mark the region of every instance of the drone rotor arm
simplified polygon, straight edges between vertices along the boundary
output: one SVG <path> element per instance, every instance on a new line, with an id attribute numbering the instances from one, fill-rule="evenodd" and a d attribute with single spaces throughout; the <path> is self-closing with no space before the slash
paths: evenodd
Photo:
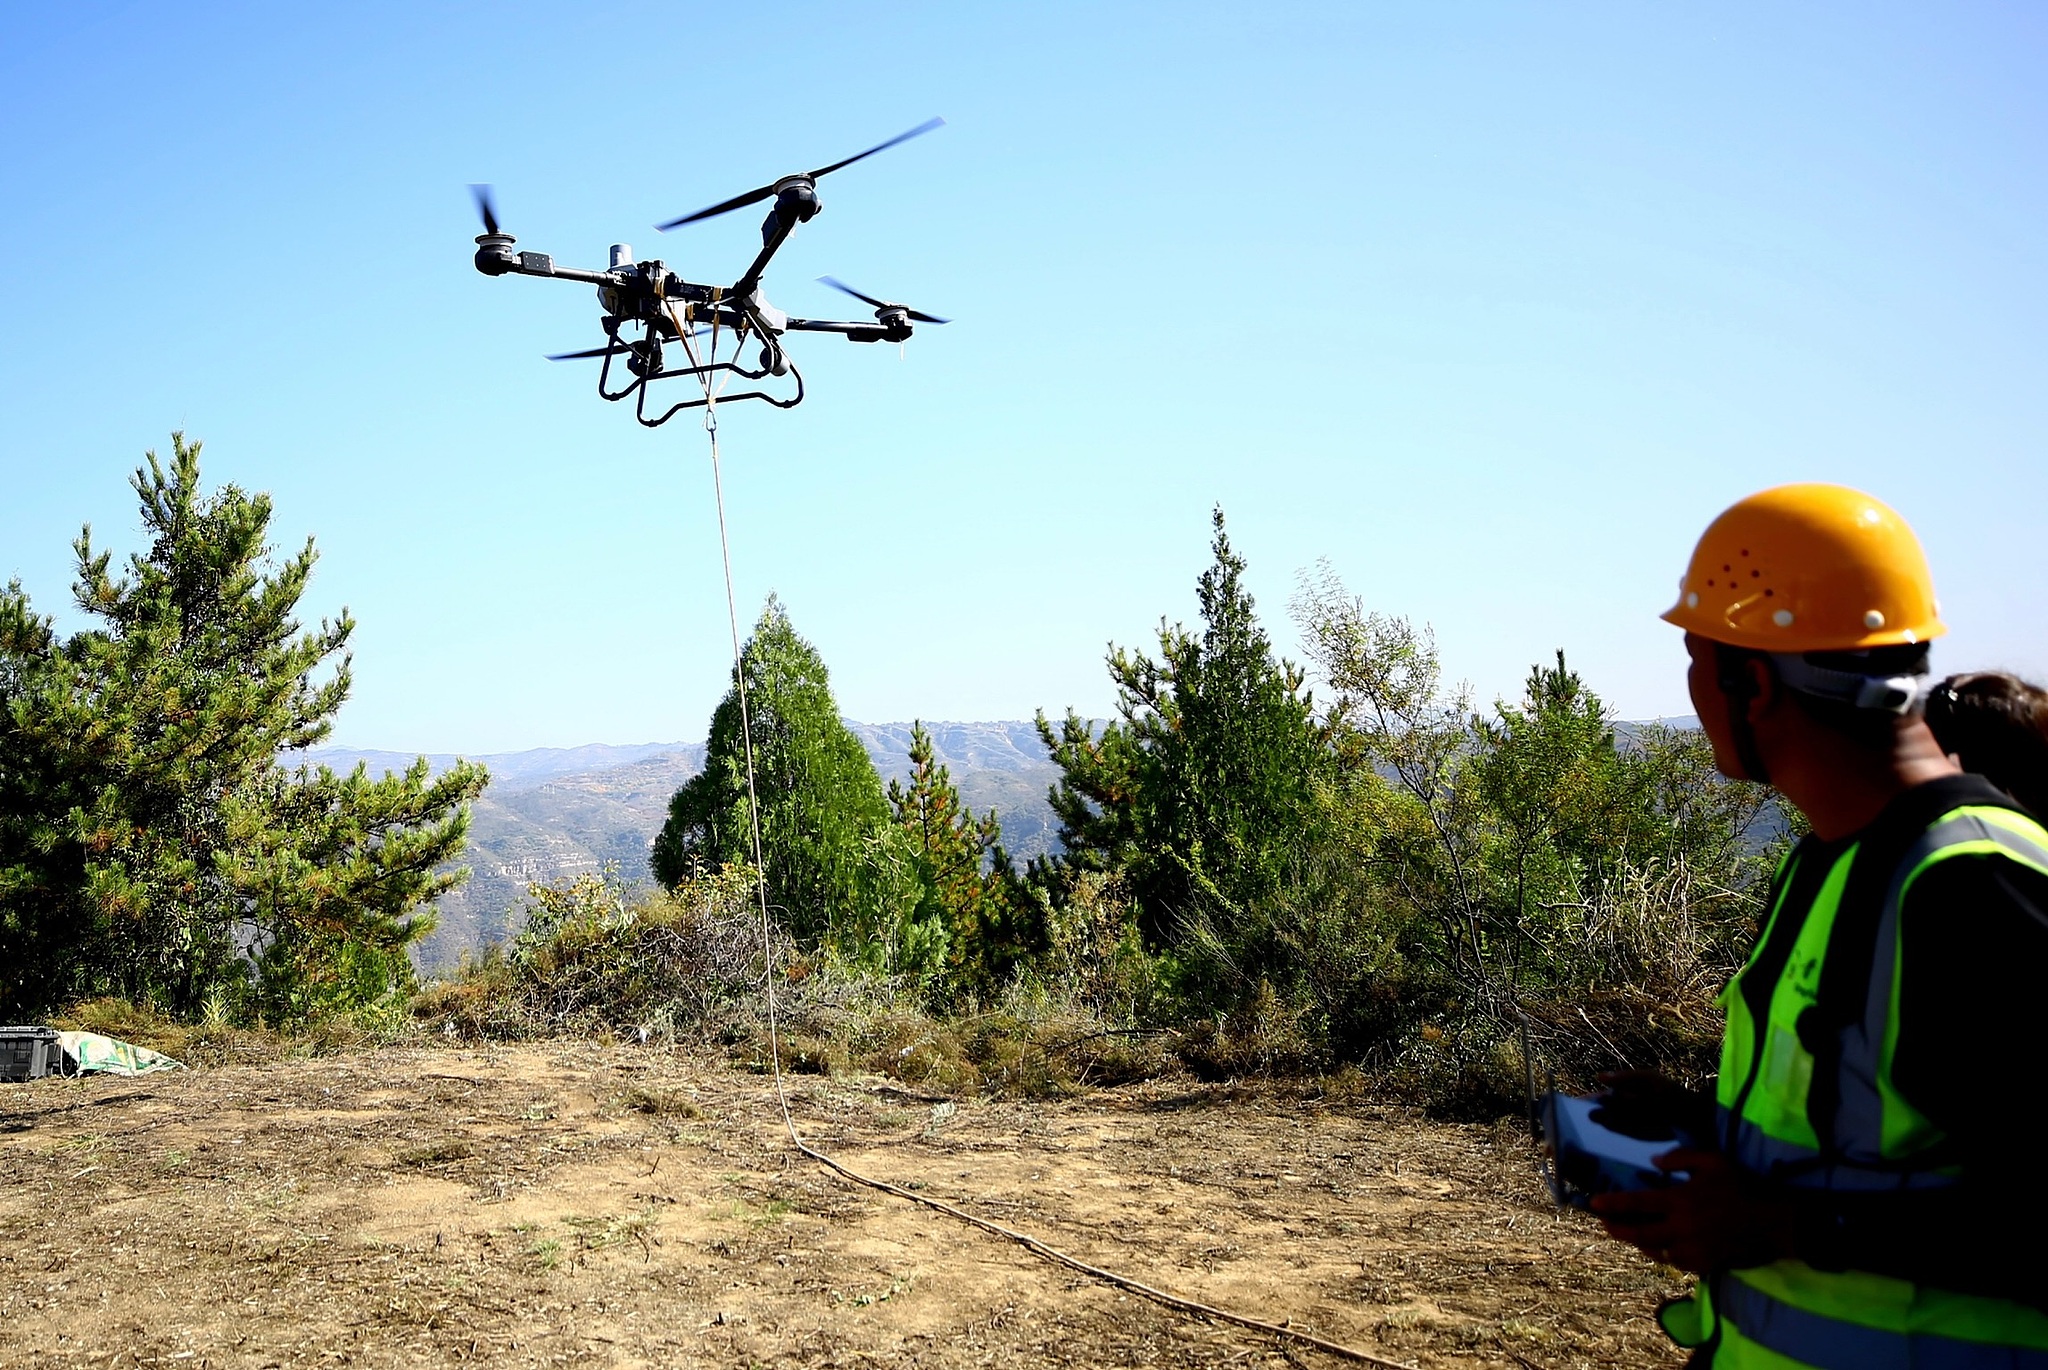
<path id="1" fill-rule="evenodd" d="M 786 325 L 786 331 L 793 332 L 837 333 L 842 334 L 874 329 L 876 325 L 871 322 L 857 322 L 816 320 L 790 317 Z"/>
<path id="2" fill-rule="evenodd" d="M 856 343 L 898 340 L 908 336 L 907 331 L 893 336 L 891 331 L 874 322 L 829 321 L 792 318 L 787 321 L 787 331 L 839 334 Z"/>

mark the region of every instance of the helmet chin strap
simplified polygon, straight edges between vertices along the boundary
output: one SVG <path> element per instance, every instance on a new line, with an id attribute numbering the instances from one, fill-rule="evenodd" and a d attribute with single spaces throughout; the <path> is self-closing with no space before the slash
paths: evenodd
<path id="1" fill-rule="evenodd" d="M 1759 691 L 1755 677 L 1746 667 L 1748 661 L 1758 659 L 1770 662 L 1772 658 L 1761 658 L 1723 643 L 1715 644 L 1718 685 L 1728 703 L 1728 719 L 1732 742 L 1747 779 L 1759 783 L 1769 783 L 1768 768 L 1762 756 L 1753 726 L 1748 716 L 1750 703 L 1758 697 Z"/>

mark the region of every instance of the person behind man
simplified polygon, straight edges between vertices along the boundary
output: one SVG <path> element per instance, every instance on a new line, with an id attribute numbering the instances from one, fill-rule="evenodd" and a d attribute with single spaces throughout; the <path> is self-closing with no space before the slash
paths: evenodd
<path id="1" fill-rule="evenodd" d="M 1700 1366 L 1832 1370 L 2048 1368 L 2048 1211 L 2042 1174 L 2043 1065 L 2048 1055 L 2048 833 L 2004 792 L 1958 768 L 1922 715 L 1929 640 L 1943 633 L 1922 548 L 1902 518 L 1877 500 L 1844 487 L 1807 484 L 1767 490 L 1727 509 L 1700 538 L 1668 620 L 1686 631 L 1691 697 L 1724 775 L 1770 784 L 1812 824 L 1774 876 L 1759 943 L 1722 998 L 1727 1017 L 1713 1116 L 1717 1147 L 1669 1154 L 1670 1187 L 1596 1196 L 1592 1204 L 1611 1235 L 1701 1278 L 1692 1297 L 1665 1306 L 1659 1320 Z M 1637 1075 L 1615 1081 L 1616 1103 L 1685 1111 L 1682 1091 Z"/>
<path id="2" fill-rule="evenodd" d="M 1982 775 L 2007 793 L 2038 818 L 2048 817 L 2048 691 L 2007 672 L 1981 671 L 1950 676 L 1928 693 L 1924 717 L 1942 748 L 1963 770 Z"/>

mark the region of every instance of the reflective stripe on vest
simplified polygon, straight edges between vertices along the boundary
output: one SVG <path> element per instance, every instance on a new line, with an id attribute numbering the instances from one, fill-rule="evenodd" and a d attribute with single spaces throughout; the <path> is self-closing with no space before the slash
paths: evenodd
<path id="1" fill-rule="evenodd" d="M 1748 1367 L 1798 1367 L 1814 1370 L 2048 1370 L 2048 1317 L 2019 1305 L 1918 1289 L 1909 1283 L 1860 1272 L 1828 1275 L 1795 1262 L 1780 1262 L 1760 1270 L 1737 1272 L 1716 1281 L 1714 1305 L 1722 1320 L 1713 1365 L 1719 1370 L 1744 1370 Z M 1998 1304 L 1993 1316 L 1986 1318 L 1984 1304 Z"/>
<path id="2" fill-rule="evenodd" d="M 1964 856 L 1998 856 L 2048 875 L 2048 830 L 2022 813 L 1992 805 L 1966 804 L 1941 815 L 1909 845 L 1886 883 L 1876 922 L 1870 977 L 1857 1020 L 1820 1029 L 1838 1035 L 1840 1054 L 1834 1062 L 1837 1105 L 1817 1136 L 1808 1105 L 1816 1062 L 1799 1035 L 1800 1018 L 1817 1004 L 1820 973 L 1860 843 L 1837 856 L 1814 890 L 1759 1023 L 1740 991 L 1781 922 L 1802 913 L 1784 906 L 1799 875 L 1794 857 L 1779 873 L 1774 903 L 1756 953 L 1723 995 L 1727 1024 L 1717 1096 L 1728 1149 L 1742 1167 L 1791 1187 L 1842 1192 L 1932 1188 L 1955 1184 L 1959 1172 L 1942 1157 L 1943 1133 L 1899 1093 L 1891 1076 L 1899 1030 L 1899 957 L 1902 905 L 1917 881 L 1940 862 Z M 1861 1271 L 1823 1272 L 1791 1259 L 1724 1275 L 1697 1293 L 1692 1310 L 1670 1308 L 1661 1319 L 1674 1333 L 1698 1322 L 1717 1366 L 1785 1370 L 2048 1370 L 2048 1314 L 2016 1302 L 1927 1288 Z"/>

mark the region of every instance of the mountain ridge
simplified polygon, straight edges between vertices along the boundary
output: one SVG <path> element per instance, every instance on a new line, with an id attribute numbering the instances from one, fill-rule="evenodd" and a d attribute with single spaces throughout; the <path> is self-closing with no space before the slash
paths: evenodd
<path id="1" fill-rule="evenodd" d="M 436 774 L 461 758 L 490 768 L 493 781 L 472 808 L 469 838 L 458 864 L 470 867 L 470 879 L 437 901 L 438 926 L 415 950 L 415 962 L 427 973 L 450 971 L 464 955 L 517 933 L 529 885 L 555 883 L 614 867 L 628 885 L 647 885 L 647 852 L 666 817 L 669 800 L 704 765 L 705 743 L 590 744 L 471 755 L 451 752 L 407 753 L 385 749 L 321 746 L 303 753 L 304 762 L 347 771 L 362 763 L 373 773 L 405 770 L 423 754 Z M 928 721 L 936 759 L 947 767 L 966 807 L 978 813 L 996 812 L 1009 853 L 1020 860 L 1049 851 L 1056 843 L 1056 825 L 1044 795 L 1058 774 L 1028 720 L 986 722 Z M 871 724 L 845 719 L 884 781 L 908 777 L 912 722 Z"/>

